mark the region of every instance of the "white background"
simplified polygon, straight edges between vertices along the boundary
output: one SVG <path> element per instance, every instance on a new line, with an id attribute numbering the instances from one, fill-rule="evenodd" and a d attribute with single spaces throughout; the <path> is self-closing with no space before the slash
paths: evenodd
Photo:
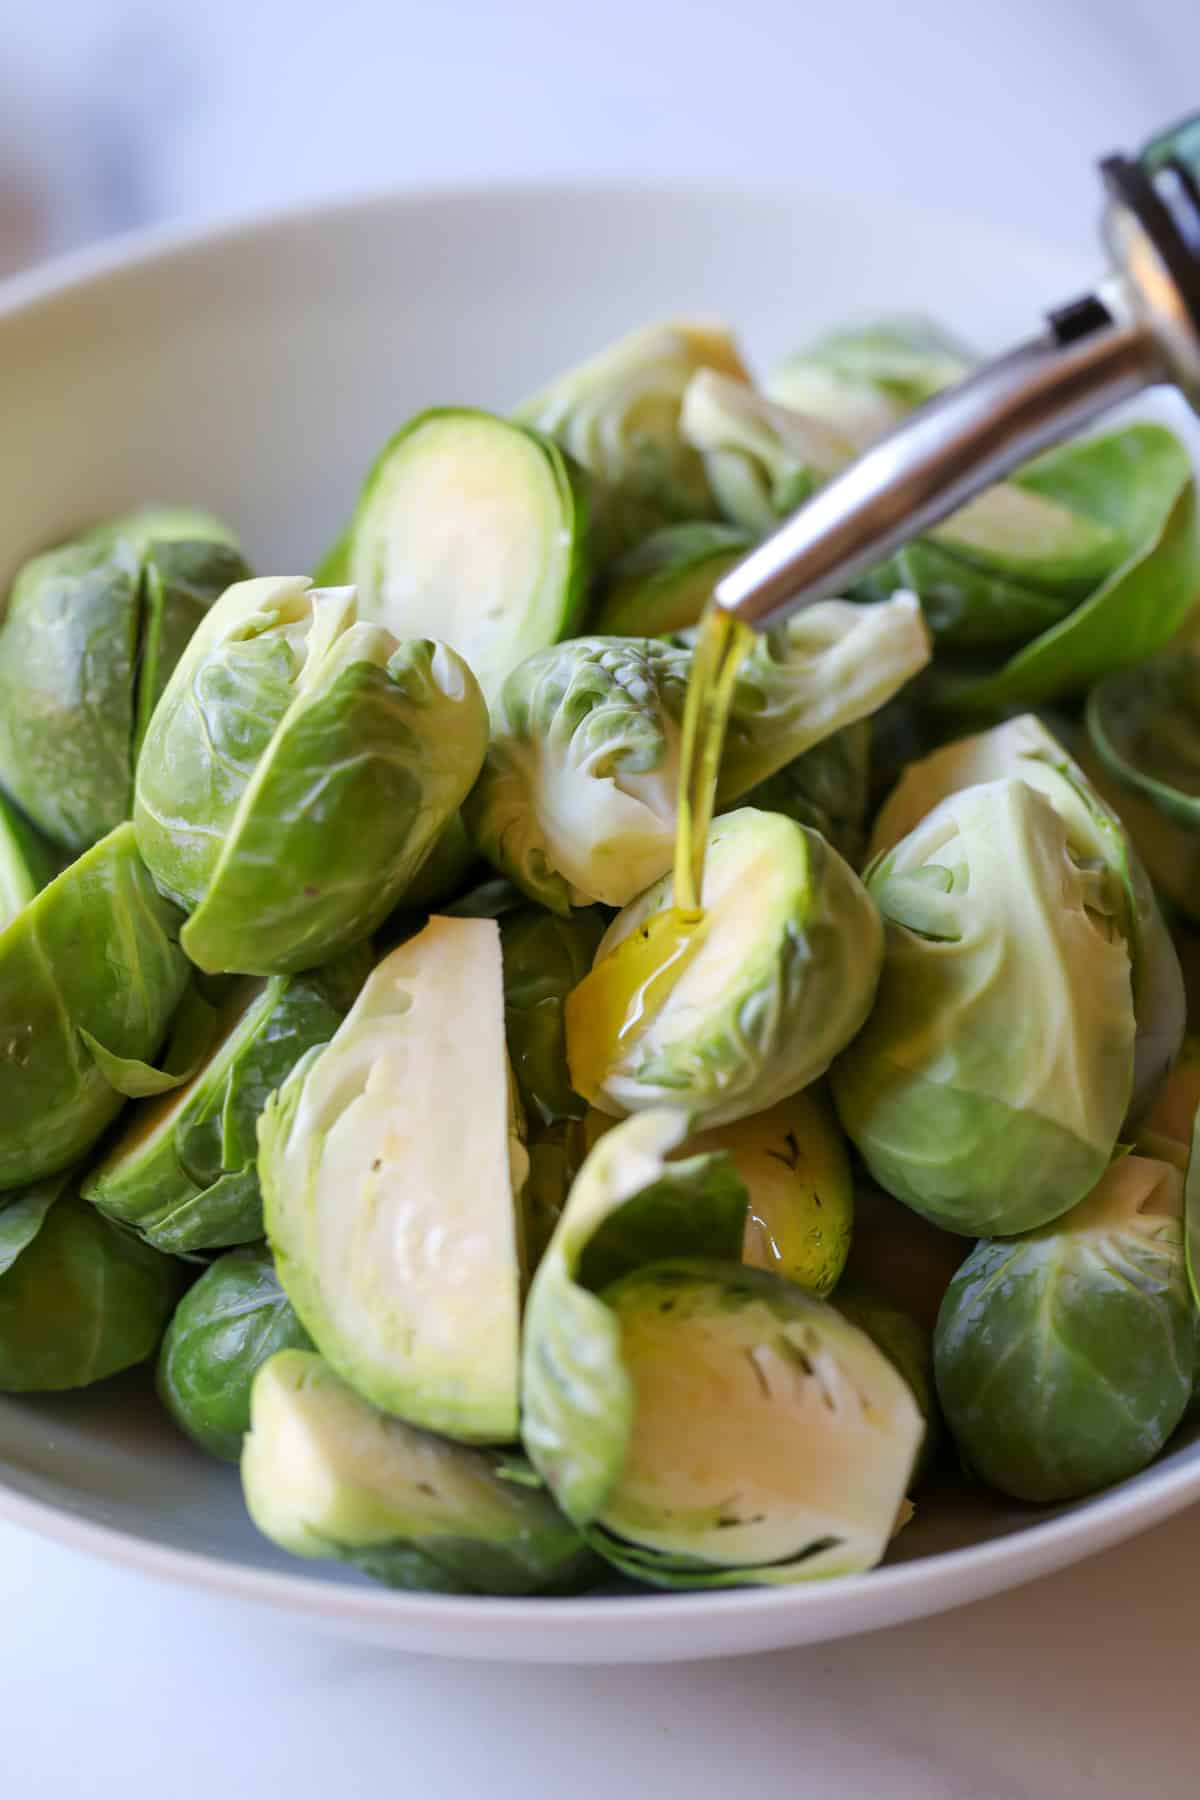
<path id="1" fill-rule="evenodd" d="M 0 66 L 0 228 L 6 193 L 32 226 L 0 247 L 0 264 L 155 217 L 220 212 L 316 193 L 409 182 L 600 172 L 646 175 L 694 170 L 888 194 L 917 194 L 1075 247 L 1089 243 L 1097 196 L 1089 160 L 1200 104 L 1200 11 L 1195 0 L 876 1 L 815 7 L 798 0 L 514 0 L 503 6 L 480 0 L 206 0 L 6 0 Z M 1194 1691 L 1200 1515 L 1188 1515 L 1132 1544 L 1026 1590 L 913 1627 L 766 1660 L 634 1670 L 543 1670 L 442 1664 L 341 1645 L 282 1618 L 159 1587 L 0 1527 L 0 1795 L 5 1800 L 198 1800 L 241 1795 L 592 1800 L 668 1795 L 911 1800 L 1058 1800 L 1192 1796 L 1200 1726 Z"/>

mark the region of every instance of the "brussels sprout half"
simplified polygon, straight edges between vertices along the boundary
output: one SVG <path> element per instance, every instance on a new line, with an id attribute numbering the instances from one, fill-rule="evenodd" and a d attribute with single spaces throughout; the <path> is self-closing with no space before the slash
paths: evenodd
<path id="1" fill-rule="evenodd" d="M 34 822 L 55 843 L 77 853 L 130 816 L 135 760 L 149 714 L 192 629 L 224 588 L 249 573 L 226 528 L 206 515 L 153 509 L 102 525 L 81 539 L 32 559 L 17 573 L 0 629 L 0 780 Z"/>
<path id="2" fill-rule="evenodd" d="M 673 858 L 683 704 L 693 654 L 688 642 L 595 637 L 575 640 L 530 658 L 505 684 L 484 768 L 463 813 L 481 853 L 537 902 L 560 914 L 590 901 L 623 906 L 669 870 Z M 901 594 L 883 605 L 862 607 L 839 601 L 821 602 L 757 641 L 738 674 L 720 774 L 718 805 L 725 807 L 837 731 L 871 714 L 928 662 L 928 641 L 915 599 Z"/>
<path id="3" fill-rule="evenodd" d="M 257 1371 L 279 1350 L 311 1348 L 311 1341 L 279 1283 L 269 1249 L 264 1245 L 248 1245 L 230 1251 L 215 1260 L 180 1300 L 164 1336 L 157 1367 L 157 1389 L 163 1404 L 180 1429 L 214 1457 L 237 1462 L 249 1424 L 251 1388 Z"/>
<path id="4" fill-rule="evenodd" d="M 73 1177 L 65 1172 L 20 1194 L 0 1196 L 0 1392 L 58 1391 L 84 1387 L 145 1360 L 155 1352 L 183 1280 L 180 1266 L 103 1219 L 76 1197 Z"/>
<path id="5" fill-rule="evenodd" d="M 134 1229 L 161 1250 L 180 1253 L 250 1242 L 263 1236 L 263 1216 L 257 1169 L 256 1123 L 272 1091 L 281 1084 L 304 1052 L 331 1039 L 343 1016 L 313 980 L 277 977 L 266 982 L 240 981 L 226 1004 L 215 1042 L 188 1081 L 160 1099 L 144 1103 L 131 1114 L 128 1124 L 84 1183 L 83 1195 L 111 1218 Z"/>
<path id="6" fill-rule="evenodd" d="M 567 1062 L 564 1011 L 567 995 L 587 974 L 606 928 L 606 917 L 596 909 L 579 909 L 567 919 L 527 906 L 503 914 L 500 925 L 503 960 L 506 1037 L 514 1075 L 530 1123 L 545 1125 L 583 1116 L 586 1103 L 572 1090 Z"/>
<path id="7" fill-rule="evenodd" d="M 351 1389 L 315 1354 L 287 1348 L 274 1355 L 258 1372 L 252 1390 L 251 1427 L 242 1452 L 242 1480 L 248 1511 L 261 1532 L 284 1549 L 305 1558 L 339 1558 L 393 1588 L 507 1595 L 573 1591 L 585 1584 L 595 1566 L 576 1529 L 560 1514 L 524 1465 L 505 1457 L 447 1442 L 385 1415 Z"/>
<path id="8" fill-rule="evenodd" d="M 466 660 L 491 704 L 508 673 L 530 654 L 570 634 L 575 627 L 585 587 L 586 496 L 577 472 L 553 442 L 534 431 L 472 408 L 440 408 L 418 415 L 387 443 L 368 475 L 352 521 L 328 567 L 337 569 L 336 579 L 357 585 L 360 617 L 382 624 L 399 639 L 430 636 L 447 644 Z"/>
<path id="9" fill-rule="evenodd" d="M 259 1123 L 259 1170 L 268 1233 L 282 1284 L 322 1355 L 367 1399 L 415 1424 L 469 1441 L 503 1443 L 516 1438 L 518 1333 L 522 1262 L 518 1201 L 526 1170 L 525 1152 L 517 1139 L 505 1046 L 499 930 L 492 920 L 436 918 L 379 964 L 328 1046 L 308 1052 L 269 1101 Z"/>
<path id="10" fill-rule="evenodd" d="M 816 1080 L 861 1027 L 872 1005 L 883 950 L 878 911 L 852 870 L 821 837 L 788 819 L 747 808 L 719 817 L 710 829 L 702 895 L 703 917 L 662 984 L 663 948 L 646 930 L 653 918 L 670 914 L 674 895 L 673 877 L 664 878 L 620 914 L 601 941 L 593 971 L 567 999 L 567 1056 L 574 1088 L 600 1110 L 619 1115 L 671 1102 L 688 1108 L 698 1125 L 715 1126 L 761 1112 Z"/>
<path id="11" fill-rule="evenodd" d="M 680 434 L 679 417 L 684 391 L 697 369 L 714 368 L 741 382 L 748 376 L 729 332 L 721 325 L 671 320 L 636 330 L 551 382 L 517 409 L 518 420 L 552 436 L 593 478 L 593 539 L 600 562 L 609 560 L 663 525 L 712 517 L 715 509 L 701 459 Z"/>
<path id="12" fill-rule="evenodd" d="M 750 533 L 719 523 L 696 521 L 664 527 L 648 537 L 613 565 L 603 600 L 596 613 L 592 628 L 597 635 L 652 637 L 679 630 L 698 623 L 717 581 L 745 554 L 755 540 Z"/>
<path id="13" fill-rule="evenodd" d="M 603 1136 L 584 1165 L 529 1292 L 523 1360 L 522 1415 L 526 1449 L 559 1503 L 600 1553 L 629 1575 L 658 1585 L 686 1587 L 788 1582 L 868 1567 L 881 1556 L 899 1511 L 923 1427 L 908 1387 L 862 1333 L 793 1283 L 731 1261 L 741 1248 L 746 1196 L 723 1155 L 667 1161 L 686 1138 L 687 1116 L 663 1109 L 639 1115 Z"/>
<path id="14" fill-rule="evenodd" d="M 1025 1232 L 1065 1212 L 1094 1186 L 1112 1154 L 1132 1093 L 1135 1024 L 1129 951 L 1117 925 L 1121 896 L 1112 872 L 1096 865 L 1050 802 L 1024 780 L 1012 778 L 972 786 L 941 801 L 897 846 L 870 866 L 866 885 L 886 919 L 885 955 L 876 1003 L 866 1026 L 833 1067 L 832 1087 L 842 1124 L 880 1184 L 937 1225 L 972 1236 Z"/>
<path id="15" fill-rule="evenodd" d="M 898 843 L 947 794 L 999 777 L 1016 776 L 1041 793 L 1065 822 L 1072 856 L 1107 870 L 1112 878 L 1113 913 L 1130 952 L 1136 1032 L 1130 1114 L 1135 1123 L 1149 1106 L 1178 1053 L 1186 1024 L 1186 1001 L 1179 961 L 1148 879 L 1122 823 L 1061 744 L 1037 718 L 1026 713 L 982 734 L 955 740 L 909 767 L 876 818 L 870 846 L 876 858 Z"/>
<path id="16" fill-rule="evenodd" d="M 0 1060 L 0 1189 L 20 1186 L 68 1166 L 86 1152 L 120 1111 L 123 1101 L 88 1048 L 89 1038 L 116 1058 L 151 1059 L 161 1044 L 188 981 L 187 963 L 177 943 L 180 918 L 174 907 L 159 895 L 137 853 L 132 825 L 124 824 L 100 841 L 43 888 L 0 933 L 0 1010 L 9 1050 Z"/>
<path id="17" fill-rule="evenodd" d="M 487 711 L 472 673 L 453 651 L 423 639 L 399 643 L 383 628 L 358 621 L 353 588 L 314 590 L 302 579 L 243 582 L 227 591 L 192 639 L 155 711 L 139 761 L 134 814 L 140 848 L 162 890 L 193 910 L 180 940 L 192 961 L 209 972 L 287 973 L 314 966 L 368 935 L 396 904 L 475 779 L 486 745 Z"/>
<path id="18" fill-rule="evenodd" d="M 1020 1499 L 1044 1502 L 1072 1500 L 1137 1472 L 1159 1452 L 1189 1405 L 1195 1360 L 1193 1319 L 1185 1267 L 1182 1221 L 1183 1176 L 1172 1164 L 1134 1153 L 1113 1162 L 1088 1197 L 1063 1218 L 1014 1242 L 980 1242 L 951 1281 L 939 1315 L 935 1341 L 936 1378 L 942 1406 L 960 1452 L 983 1481 Z"/>

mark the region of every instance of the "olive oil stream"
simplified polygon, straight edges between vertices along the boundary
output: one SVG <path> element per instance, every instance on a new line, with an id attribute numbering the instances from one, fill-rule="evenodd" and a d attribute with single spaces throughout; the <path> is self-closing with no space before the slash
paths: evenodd
<path id="1" fill-rule="evenodd" d="M 706 924 L 702 898 L 706 844 L 714 810 L 720 762 L 737 673 L 755 634 L 749 627 L 710 600 L 701 620 L 687 691 L 682 729 L 674 866 L 674 905 L 649 916 L 569 994 L 565 1007 L 572 1086 L 591 1103 L 630 1040 L 664 1005 L 704 940 Z"/>

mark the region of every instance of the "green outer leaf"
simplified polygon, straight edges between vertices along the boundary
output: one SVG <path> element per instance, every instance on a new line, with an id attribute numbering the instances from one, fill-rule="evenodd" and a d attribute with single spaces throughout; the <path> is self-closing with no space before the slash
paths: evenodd
<path id="1" fill-rule="evenodd" d="M 109 1051 L 89 1032 L 81 1026 L 79 1034 L 92 1059 L 114 1092 L 126 1098 L 137 1099 L 165 1094 L 180 1086 L 188 1079 L 189 1071 L 175 1073 L 154 1067 L 142 1059 L 121 1057 Z"/>
<path id="2" fill-rule="evenodd" d="M 610 1309 L 583 1284 L 588 1275 L 607 1281 L 670 1245 L 673 1254 L 701 1253 L 735 1260 L 740 1253 L 747 1197 L 727 1155 L 713 1154 L 668 1164 L 669 1154 L 683 1143 L 688 1131 L 687 1115 L 661 1107 L 626 1121 L 602 1137 L 581 1169 L 530 1288 L 525 1317 L 522 1370 L 522 1435 L 527 1453 L 565 1514 L 581 1527 L 597 1518 L 618 1478 L 632 1421 L 633 1394 L 620 1357 L 619 1327 Z"/>
<path id="3" fill-rule="evenodd" d="M 158 893 L 137 853 L 132 825 L 123 824 L 72 864 L 33 900 L 0 936 L 0 1014 L 10 1048 L 0 1063 L 0 1188 L 19 1186 L 69 1165 L 87 1152 L 123 1104 L 86 1051 L 79 1030 L 87 1030 L 118 1057 L 149 1058 L 157 1051 L 188 982 L 188 968 L 176 941 L 180 916 Z"/>
<path id="4" fill-rule="evenodd" d="M 1 932 L 54 876 L 58 869 L 58 862 L 54 853 L 5 796 L 0 792 L 0 930 Z"/>
<path id="5" fill-rule="evenodd" d="M 84 1184 L 83 1197 L 160 1249 L 178 1254 L 248 1242 L 263 1235 L 262 1203 L 257 1174 L 256 1122 L 273 1090 L 282 1083 L 303 1054 L 331 1038 L 343 1016 L 311 978 L 275 978 L 264 985 L 246 984 L 216 1045 L 207 1045 L 204 1063 L 189 1074 L 187 1091 L 164 1105 L 136 1108 L 128 1125 Z"/>
<path id="6" fill-rule="evenodd" d="M 1157 1454 L 1182 1416 L 1191 1394 L 1195 1352 L 1183 1246 L 1181 1176 L 1173 1166 L 1134 1153 L 1113 1163 L 1093 1193 L 1063 1219 L 1017 1240 L 980 1242 L 953 1278 L 943 1301 L 934 1338 L 938 1393 L 959 1450 L 984 1480 L 1017 1498 L 1041 1502 L 1071 1500 L 1135 1473 Z"/>
<path id="7" fill-rule="evenodd" d="M 312 1348 L 311 1342 L 278 1281 L 269 1247 L 262 1243 L 228 1251 L 211 1264 L 179 1302 L 164 1337 L 157 1366 L 157 1388 L 163 1404 L 181 1430 L 212 1455 L 236 1463 L 250 1422 L 250 1394 L 255 1373 L 277 1350 Z"/>
<path id="8" fill-rule="evenodd" d="M 1185 447 L 1164 427 L 1146 424 L 1052 453 L 1022 475 L 1022 484 L 1092 514 L 1119 529 L 1128 547 L 1127 559 L 1084 602 L 991 673 L 978 676 L 948 672 L 935 683 L 931 696 L 944 708 L 977 711 L 1028 706 L 1080 690 L 1113 671 L 1134 664 L 1164 647 L 1186 620 L 1200 594 L 1200 530 L 1191 462 Z"/>
<path id="9" fill-rule="evenodd" d="M 138 632 L 140 565 L 129 544 L 71 544 L 26 562 L 15 580 L 0 631 L 0 779 L 38 828 L 59 845 L 76 852 L 88 847 L 129 815 L 132 787 L 131 747 L 134 718 L 134 677 Z"/>
<path id="10" fill-rule="evenodd" d="M 37 1392 L 81 1388 L 146 1359 L 155 1352 L 183 1279 L 180 1266 L 112 1225 L 68 1191 L 51 1205 L 37 1233 L 0 1278 L 0 1392 Z"/>
<path id="11" fill-rule="evenodd" d="M 180 940 L 189 957 L 202 969 L 265 974 L 302 970 L 340 954 L 380 925 L 419 869 L 433 841 L 462 804 L 479 770 L 486 747 L 488 713 L 466 664 L 445 646 L 418 639 L 396 646 L 385 667 L 352 658 L 354 633 L 378 629 L 357 625 L 330 651 L 328 674 L 297 695 L 243 793 L 203 899 L 186 923 Z"/>
<path id="12" fill-rule="evenodd" d="M 4 1275 L 39 1232 L 51 1207 L 62 1192 L 70 1176 L 70 1170 L 16 1192 L 0 1196 L 0 1276 Z"/>
<path id="13" fill-rule="evenodd" d="M 147 544 L 143 574 L 141 649 L 136 686 L 136 714 L 133 749 L 136 762 L 153 712 L 190 638 L 215 600 L 230 586 L 250 577 L 251 572 L 235 544 L 229 542 L 168 539 Z"/>
<path id="14" fill-rule="evenodd" d="M 1179 647 L 1134 668 L 1122 670 L 1097 684 L 1088 695 L 1086 714 L 1090 741 L 1107 770 L 1124 786 L 1134 789 L 1169 819 L 1200 834 L 1200 652 Z"/>
<path id="15" fill-rule="evenodd" d="M 584 1116 L 586 1105 L 570 1086 L 563 1012 L 566 996 L 588 972 L 608 922 L 597 909 L 578 909 L 567 920 L 526 906 L 502 915 L 501 926 L 505 1000 L 505 1029 L 513 1070 L 527 1115 L 543 1124 Z"/>
<path id="16" fill-rule="evenodd" d="M 597 634 L 654 636 L 697 624 L 716 582 L 752 547 L 754 536 L 738 528 L 705 520 L 666 526 L 648 537 L 615 563 L 591 628 Z"/>
<path id="17" fill-rule="evenodd" d="M 920 538 L 868 572 L 853 588 L 854 598 L 882 601 L 901 588 L 918 594 L 924 615 L 938 645 L 960 651 L 980 650 L 1024 641 L 1063 620 L 1088 591 L 1070 583 L 1055 589 L 1038 587 L 996 567 L 977 565 L 945 545 Z"/>
<path id="18" fill-rule="evenodd" d="M 431 1436 L 377 1410 L 339 1379 L 318 1355 L 285 1349 L 267 1363 L 256 1378 L 252 1398 L 252 1426 L 242 1453 L 243 1486 L 250 1514 L 263 1533 L 291 1552 L 309 1558 L 338 1557 L 393 1588 L 451 1593 L 527 1594 L 573 1592 L 590 1579 L 596 1566 L 574 1529 L 556 1509 L 536 1480 L 514 1480 L 513 1454 L 482 1451 Z"/>

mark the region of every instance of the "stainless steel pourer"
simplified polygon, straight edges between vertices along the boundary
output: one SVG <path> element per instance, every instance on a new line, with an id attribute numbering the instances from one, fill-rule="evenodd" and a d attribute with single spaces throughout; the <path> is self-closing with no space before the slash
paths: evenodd
<path id="1" fill-rule="evenodd" d="M 815 600 L 847 591 L 866 571 L 1039 452 L 1150 385 L 1171 382 L 1200 410 L 1200 120 L 1200 114 L 1153 139 L 1135 160 L 1113 155 L 1099 164 L 1107 195 L 1101 228 L 1113 268 L 1093 293 L 1048 313 L 1046 331 L 993 361 L 925 404 L 823 488 L 722 578 L 714 591 L 717 603 L 756 627 L 774 623 Z"/>

